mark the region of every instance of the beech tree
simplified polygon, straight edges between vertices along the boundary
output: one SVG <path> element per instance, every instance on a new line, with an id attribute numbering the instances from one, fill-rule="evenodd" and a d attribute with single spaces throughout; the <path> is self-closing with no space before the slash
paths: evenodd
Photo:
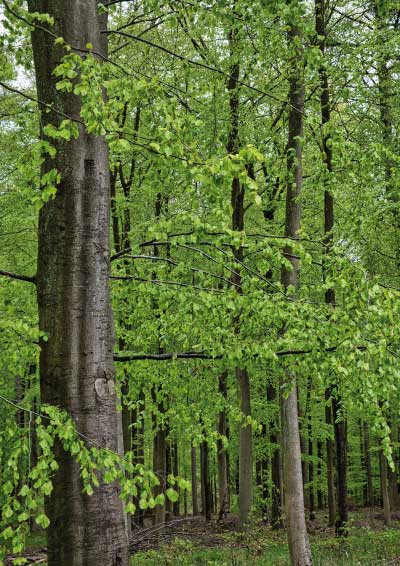
<path id="1" fill-rule="evenodd" d="M 109 287 L 110 268 L 109 259 L 109 235 L 110 195 L 108 149 L 103 137 L 88 134 L 80 120 L 81 102 L 76 94 L 57 91 L 54 72 L 64 53 L 63 42 L 80 54 L 87 53 L 90 43 L 101 56 L 104 51 L 96 2 L 37 2 L 33 0 L 29 3 L 30 13 L 47 13 L 55 25 L 33 25 L 32 40 L 38 98 L 44 107 L 40 115 L 42 139 L 54 146 L 55 156 L 45 158 L 42 168 L 42 176 L 58 175 L 56 195 L 41 208 L 39 221 L 38 266 L 36 277 L 40 330 L 45 333 L 40 344 L 40 381 L 42 402 L 65 409 L 71 414 L 79 431 L 98 446 L 118 451 L 118 417 L 116 408 L 115 375 L 113 364 L 114 334 Z M 53 478 L 53 489 L 45 507 L 51 524 L 48 531 L 49 565 L 96 564 L 128 564 L 127 542 L 121 502 L 116 484 L 101 484 L 91 496 L 83 494 L 79 466 L 58 442 L 55 447 L 58 469 Z M 70 139 L 65 140 L 54 135 L 63 120 L 68 120 L 71 127 Z M 63 39 L 55 45 L 56 38 Z"/>

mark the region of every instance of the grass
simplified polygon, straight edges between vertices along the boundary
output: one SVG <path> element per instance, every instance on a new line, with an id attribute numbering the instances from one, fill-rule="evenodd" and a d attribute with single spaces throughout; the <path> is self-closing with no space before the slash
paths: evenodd
<path id="1" fill-rule="evenodd" d="M 153 548 L 135 553 L 131 560 L 131 566 L 290 566 L 285 532 L 273 532 L 269 527 L 258 524 L 244 534 L 235 530 L 235 524 L 220 526 L 212 524 L 207 527 L 201 522 L 190 526 L 185 526 L 182 531 L 177 532 L 175 538 L 169 539 L 156 549 Z M 326 518 L 321 517 L 317 527 L 310 529 L 310 537 L 314 566 L 389 566 L 400 565 L 400 522 L 396 521 L 393 529 L 382 528 L 382 520 L 378 518 L 379 509 L 371 511 L 362 510 L 351 513 L 351 524 L 349 536 L 343 540 L 337 540 L 332 530 L 323 528 Z M 44 533 L 38 532 L 29 536 L 28 545 L 33 551 L 47 545 Z"/>
<path id="2" fill-rule="evenodd" d="M 232 533 L 228 536 L 224 535 L 220 547 L 210 548 L 202 547 L 194 542 L 182 538 L 178 538 L 156 550 L 149 550 L 135 554 L 132 558 L 131 566 L 271 566 L 289 566 L 288 550 L 284 533 L 277 534 L 265 529 L 255 529 L 245 536 Z M 310 535 L 314 566 L 375 566 L 387 564 L 394 564 L 394 558 L 399 560 L 395 562 L 400 565 L 400 533 L 398 529 L 391 529 L 376 531 L 363 528 L 352 532 L 346 540 L 339 541 L 331 534 L 320 534 Z"/>

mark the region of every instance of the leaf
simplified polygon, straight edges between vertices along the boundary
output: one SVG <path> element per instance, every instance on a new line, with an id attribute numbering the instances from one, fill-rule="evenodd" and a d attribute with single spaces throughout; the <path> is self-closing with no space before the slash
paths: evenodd
<path id="1" fill-rule="evenodd" d="M 168 488 L 166 491 L 166 494 L 168 498 L 171 502 L 175 502 L 178 501 L 179 497 L 179 495 L 177 491 L 172 488 Z"/>

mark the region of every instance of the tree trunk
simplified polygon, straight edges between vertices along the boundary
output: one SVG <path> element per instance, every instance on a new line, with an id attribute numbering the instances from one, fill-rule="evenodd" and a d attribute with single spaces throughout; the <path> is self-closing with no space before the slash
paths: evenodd
<path id="1" fill-rule="evenodd" d="M 228 485 L 227 462 L 227 451 L 221 438 L 218 438 L 217 443 L 218 469 L 218 491 L 219 495 L 218 514 L 219 520 L 222 520 L 226 515 L 228 511 Z M 219 413 L 218 428 L 218 434 L 224 437 L 227 437 L 227 418 L 225 406 Z M 223 397 L 225 403 L 227 396 L 227 373 L 225 370 L 219 377 L 219 392 Z"/>
<path id="2" fill-rule="evenodd" d="M 337 475 L 337 507 L 338 515 L 335 523 L 337 535 L 346 535 L 347 509 L 347 487 L 346 483 L 347 455 L 346 424 L 343 420 L 336 422 L 337 416 L 337 409 L 341 406 L 340 391 L 336 390 L 336 398 L 332 400 L 333 406 L 334 430 L 336 449 Z M 328 175 L 327 180 L 333 172 L 331 142 L 329 132 L 323 129 L 330 123 L 331 115 L 329 84 L 325 62 L 324 61 L 319 70 L 321 89 L 320 100 L 322 129 L 322 137 L 323 155 Z M 329 255 L 332 244 L 332 232 L 334 225 L 334 199 L 328 187 L 324 193 L 324 220 L 325 244 L 325 256 Z M 325 0 L 315 0 L 316 30 L 318 37 L 320 51 L 324 57 L 327 34 L 326 28 L 327 8 Z M 333 289 L 328 289 L 325 294 L 325 302 L 335 307 L 335 293 Z M 328 472 L 328 481 L 329 497 L 332 497 L 331 476 Z M 334 509 L 329 505 L 330 510 Z"/>
<path id="3" fill-rule="evenodd" d="M 173 443 L 173 475 L 178 478 L 179 472 L 179 462 L 178 443 L 176 439 Z M 177 500 L 177 501 L 173 503 L 173 514 L 175 517 L 179 517 L 180 513 L 180 499 Z"/>
<path id="4" fill-rule="evenodd" d="M 318 510 L 322 510 L 324 505 L 323 504 L 323 493 L 321 488 L 322 484 L 322 473 L 323 451 L 323 445 L 322 441 L 319 440 L 317 443 L 317 448 L 318 466 L 317 470 L 318 478 L 317 502 Z"/>
<path id="5" fill-rule="evenodd" d="M 336 504 L 335 481 L 334 447 L 334 443 L 332 438 L 329 435 L 326 440 L 327 475 L 328 501 L 328 526 L 334 526 L 336 519 Z M 325 421 L 328 426 L 329 434 L 333 433 L 332 403 L 331 398 L 331 391 L 330 388 L 325 391 Z"/>
<path id="6" fill-rule="evenodd" d="M 390 527 L 392 523 L 391 514 L 389 492 L 388 493 L 387 470 L 387 461 L 382 449 L 379 449 L 379 461 L 380 481 L 383 513 L 384 515 L 384 522 L 385 526 Z"/>
<path id="7" fill-rule="evenodd" d="M 288 366 L 286 373 L 286 392 L 281 398 L 283 458 L 283 477 L 284 481 L 287 530 L 289 548 L 292 565 L 305 566 L 311 565 L 312 561 L 306 526 L 304 510 L 304 498 L 301 463 L 301 455 L 298 416 L 298 406 L 296 377 Z M 300 228 L 301 210 L 301 205 L 299 201 L 302 185 L 302 156 L 301 141 L 303 134 L 304 90 L 303 69 L 304 65 L 303 52 L 301 45 L 302 38 L 298 27 L 291 22 L 288 33 L 289 47 L 294 52 L 290 82 L 289 101 L 290 105 L 289 116 L 289 128 L 287 150 L 287 182 L 285 236 L 291 238 L 298 238 L 298 232 Z M 292 269 L 282 268 L 281 282 L 286 290 L 290 286 L 296 288 L 298 283 L 298 259 L 294 257 L 290 246 L 286 246 L 285 251 L 290 259 Z"/>
<path id="8" fill-rule="evenodd" d="M 239 519 L 242 527 L 247 523 L 252 501 L 252 426 L 245 421 L 251 414 L 250 391 L 250 382 L 247 369 L 236 367 L 235 372 L 239 388 L 240 406 L 244 423 L 240 426 L 239 441 Z M 235 59 L 237 55 L 237 39 L 235 30 L 231 29 L 228 36 L 231 57 L 234 61 L 230 69 L 230 75 L 228 83 L 230 118 L 230 128 L 227 146 L 228 154 L 236 154 L 239 149 L 239 90 L 238 86 L 239 74 L 239 65 Z M 236 176 L 232 182 L 231 196 L 232 214 L 232 230 L 240 232 L 244 230 L 244 188 Z M 239 272 L 239 265 L 232 276 L 232 281 L 237 291 L 241 294 L 241 276 Z M 238 265 L 243 261 L 243 249 L 241 245 L 239 248 L 233 248 L 233 253 Z M 240 333 L 240 321 L 236 319 L 236 332 Z"/>
<path id="9" fill-rule="evenodd" d="M 365 505 L 373 508 L 374 502 L 374 498 L 372 476 L 372 470 L 370 450 L 370 438 L 369 425 L 366 421 L 363 424 L 363 431 L 364 453 L 364 463 L 366 478 L 366 498 Z"/>
<path id="10" fill-rule="evenodd" d="M 159 480 L 160 484 L 154 489 L 155 496 L 165 493 L 166 488 L 167 466 L 167 448 L 166 431 L 163 426 L 156 431 L 153 442 L 153 470 Z M 163 524 L 166 520 L 166 501 L 164 505 L 157 505 L 154 510 L 154 524 Z"/>
<path id="11" fill-rule="evenodd" d="M 334 422 L 334 427 L 336 451 L 337 488 L 337 514 L 335 528 L 337 536 L 347 536 L 348 509 L 347 508 L 347 424 L 344 415 L 340 413 L 340 406 L 338 400 L 334 398 L 332 400 L 332 406 Z"/>
<path id="12" fill-rule="evenodd" d="M 192 512 L 193 516 L 197 516 L 199 511 L 198 510 L 197 482 L 197 475 L 196 452 L 196 447 L 192 445 L 191 450 L 191 477 L 192 499 Z"/>
<path id="13" fill-rule="evenodd" d="M 42 170 L 43 174 L 56 167 L 61 177 L 55 198 L 47 202 L 40 211 L 37 285 L 40 329 L 49 337 L 47 341 L 41 340 L 40 371 L 42 402 L 63 408 L 71 414 L 79 431 L 99 446 L 118 452 L 118 417 L 116 408 L 115 377 L 113 362 L 114 333 L 109 288 L 109 231 L 110 199 L 108 150 L 104 138 L 90 135 L 79 124 L 79 138 L 68 141 L 49 140 L 57 151 L 55 160 L 45 159 Z M 123 513 L 117 485 L 101 483 L 91 497 L 83 494 L 78 463 L 56 442 L 55 453 L 59 468 L 53 478 L 54 489 L 46 504 L 46 510 L 51 522 L 48 531 L 48 566 L 128 565 L 128 555 Z M 54 38 L 37 27 L 32 33 L 32 39 L 38 98 L 56 110 L 41 112 L 41 125 L 58 125 L 63 118 L 56 111 L 80 121 L 80 100 L 75 94 L 57 91 L 53 71 L 65 52 L 62 47 L 54 44 Z M 67 0 L 63 2 L 30 0 L 28 10 L 49 13 L 54 19 L 53 33 L 84 52 L 88 42 L 92 43 L 95 51 L 102 52 L 105 47 L 100 35 L 96 0 Z"/>
<path id="14" fill-rule="evenodd" d="M 205 441 L 203 441 L 200 446 L 200 455 L 201 477 L 202 510 L 202 513 L 207 521 L 210 521 L 212 516 L 212 496 L 210 479 L 209 466 L 209 456 L 208 443 Z"/>
<path id="15" fill-rule="evenodd" d="M 279 434 L 279 410 L 270 421 L 270 443 L 272 447 L 271 462 L 271 479 L 272 483 L 271 490 L 271 516 L 270 520 L 272 529 L 278 529 L 283 527 L 281 507 L 281 466 Z M 267 398 L 269 402 L 277 402 L 277 387 L 273 384 L 269 384 L 267 388 Z M 265 476 L 263 481 L 266 481 Z"/>

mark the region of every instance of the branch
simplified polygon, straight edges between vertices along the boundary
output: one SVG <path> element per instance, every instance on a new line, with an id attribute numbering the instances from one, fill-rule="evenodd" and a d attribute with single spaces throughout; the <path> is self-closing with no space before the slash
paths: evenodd
<path id="1" fill-rule="evenodd" d="M 207 360 L 221 359 L 223 355 L 212 356 L 203 352 L 184 352 L 180 353 L 171 353 L 149 354 L 114 354 L 114 361 L 123 362 L 129 361 L 144 360 L 162 360 L 185 359 L 209 359 Z"/>
<path id="2" fill-rule="evenodd" d="M 165 47 L 135 35 L 115 30 L 102 30 L 101 33 L 118 35 L 136 40 L 166 53 L 180 60 L 216 73 L 228 78 L 232 78 L 230 74 L 225 72 L 222 70 L 207 64 L 199 62 L 172 51 Z M 275 96 L 238 79 L 237 82 L 241 85 L 266 97 L 282 104 L 282 100 Z"/>
<path id="3" fill-rule="evenodd" d="M 29 276 L 17 274 L 11 272 L 0 270 L 0 276 L 8 277 L 9 278 L 18 280 L 28 282 L 35 284 L 36 284 L 36 277 L 34 276 Z"/>
<path id="4" fill-rule="evenodd" d="M 187 351 L 189 352 L 175 353 L 147 354 L 140 354 L 118 353 L 114 354 L 114 361 L 123 362 L 141 360 L 162 360 L 187 359 L 201 359 L 212 360 L 221 359 L 225 356 L 221 354 L 213 356 L 204 352 L 195 352 Z M 275 352 L 276 356 L 281 357 L 291 355 L 302 355 L 311 353 L 318 350 L 307 349 L 309 350 L 284 350 Z M 324 349 L 325 352 L 333 352 L 337 350 L 338 346 L 333 346 Z M 358 346 L 357 350 L 365 350 L 366 346 Z M 253 356 L 258 358 L 258 353 Z"/>

